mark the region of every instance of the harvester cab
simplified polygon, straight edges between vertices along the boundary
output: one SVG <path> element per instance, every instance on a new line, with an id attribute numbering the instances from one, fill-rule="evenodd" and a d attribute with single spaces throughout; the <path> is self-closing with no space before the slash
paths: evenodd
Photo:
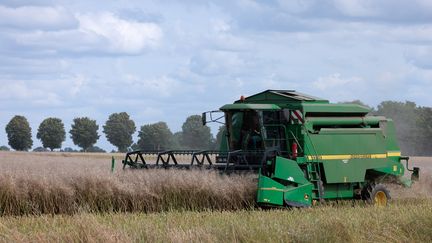
<path id="1" fill-rule="evenodd" d="M 404 177 L 405 168 L 401 161 L 406 161 L 406 168 L 413 173 L 413 180 L 419 177 L 419 168 L 408 169 L 409 157 L 402 157 L 397 142 L 393 120 L 379 116 L 368 116 L 369 109 L 356 104 L 331 104 L 329 101 L 290 90 L 268 90 L 223 106 L 219 110 L 225 114 L 214 117 L 214 112 L 203 113 L 203 124 L 213 121 L 226 125 L 220 149 L 215 151 L 135 151 L 127 154 L 123 164 L 135 168 L 171 167 L 182 168 L 190 168 L 194 167 L 214 169 L 229 173 L 243 171 L 251 171 L 258 174 L 257 204 L 261 206 L 283 206 L 306 207 L 320 201 L 358 198 L 380 205 L 386 205 L 391 196 L 382 182 L 396 179 L 406 185 L 411 185 L 411 180 Z M 176 155 L 190 155 L 192 159 L 190 163 L 178 163 Z M 157 156 L 156 164 L 146 163 L 145 158 L 149 153 Z"/>
<path id="2" fill-rule="evenodd" d="M 275 105 L 235 104 L 233 105 L 226 105 L 221 108 L 225 113 L 226 121 L 226 136 L 228 148 L 230 150 L 259 151 L 265 150 L 269 148 L 277 149 L 280 152 L 287 152 L 286 147 L 286 133 L 284 123 L 280 115 L 280 108 Z"/>

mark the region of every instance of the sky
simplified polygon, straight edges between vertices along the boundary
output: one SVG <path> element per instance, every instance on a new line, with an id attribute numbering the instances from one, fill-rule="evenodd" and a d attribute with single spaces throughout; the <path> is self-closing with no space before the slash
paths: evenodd
<path id="1" fill-rule="evenodd" d="M 224 104 L 231 103 L 242 95 L 248 96 L 268 89 L 290 89 L 328 99 L 333 102 L 360 100 L 374 107 L 384 100 L 413 101 L 422 106 L 432 106 L 432 1 L 428 0 L 238 0 L 185 0 L 181 1 L 167 0 L 68 1 L 64 0 L 0 0 L 0 145 L 8 145 L 4 127 L 14 115 L 24 115 L 29 120 L 33 133 L 34 147 L 42 146 L 36 135 L 39 124 L 47 117 L 62 118 L 68 133 L 73 118 L 86 116 L 96 120 L 99 125 L 101 138 L 96 145 L 109 151 L 115 148 L 106 141 L 101 128 L 111 113 L 124 111 L 130 114 L 138 129 L 142 125 L 162 121 L 166 121 L 173 132 L 179 131 L 187 116 L 217 109 Z M 63 147 L 76 147 L 68 135 Z"/>

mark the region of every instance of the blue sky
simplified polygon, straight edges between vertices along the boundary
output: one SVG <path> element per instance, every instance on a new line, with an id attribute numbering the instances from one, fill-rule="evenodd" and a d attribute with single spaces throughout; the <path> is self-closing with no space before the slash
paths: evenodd
<path id="1" fill-rule="evenodd" d="M 67 132 L 74 117 L 88 116 L 99 121 L 101 137 L 97 145 L 108 150 L 113 149 L 101 132 L 103 124 L 111 113 L 127 111 L 138 126 L 159 121 L 166 121 L 173 131 L 178 131 L 187 116 L 218 108 L 225 103 L 230 103 L 242 95 L 250 95 L 266 89 L 293 89 L 337 102 L 359 99 L 373 106 L 384 100 L 413 101 L 422 106 L 432 106 L 432 4 L 430 0 L 397 1 L 389 0 L 293 0 L 289 1 L 263 0 L 216 1 L 194 0 L 125 1 L 1 0 L 0 5 L 0 124 L 0 145 L 7 143 L 4 127 L 15 114 L 25 115 L 29 120 L 34 134 L 34 147 L 41 146 L 35 135 L 40 122 L 46 117 L 58 117 L 64 120 Z M 74 147 L 69 135 L 63 146 Z"/>

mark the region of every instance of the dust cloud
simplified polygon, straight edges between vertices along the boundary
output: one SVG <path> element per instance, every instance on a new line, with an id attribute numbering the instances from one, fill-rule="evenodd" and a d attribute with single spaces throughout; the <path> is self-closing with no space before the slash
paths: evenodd
<path id="1" fill-rule="evenodd" d="M 411 168 L 414 166 L 420 168 L 420 180 L 413 183 L 412 188 L 406 188 L 400 185 L 392 184 L 386 185 L 390 191 L 392 198 L 396 199 L 401 198 L 432 198 L 432 157 L 410 157 L 410 163 L 409 167 Z M 406 171 L 406 176 L 409 177 L 411 173 L 408 171 Z"/>

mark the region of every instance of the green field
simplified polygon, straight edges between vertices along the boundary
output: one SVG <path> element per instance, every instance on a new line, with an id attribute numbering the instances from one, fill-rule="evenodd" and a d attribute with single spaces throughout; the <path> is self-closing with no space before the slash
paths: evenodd
<path id="1" fill-rule="evenodd" d="M 0 240 L 4 242 L 169 242 L 335 242 L 432 242 L 432 195 L 431 158 L 414 158 L 414 163 L 422 168 L 422 179 L 409 190 L 394 185 L 390 187 L 393 198 L 388 208 L 380 208 L 353 201 L 334 202 L 307 209 L 261 210 L 253 207 L 256 182 L 253 175 L 221 176 L 215 172 L 163 170 L 143 171 L 123 171 L 118 164 L 115 173 L 110 173 L 110 155 L 98 154 L 26 153 L 2 152 L 0 156 L 0 213 Z"/>

